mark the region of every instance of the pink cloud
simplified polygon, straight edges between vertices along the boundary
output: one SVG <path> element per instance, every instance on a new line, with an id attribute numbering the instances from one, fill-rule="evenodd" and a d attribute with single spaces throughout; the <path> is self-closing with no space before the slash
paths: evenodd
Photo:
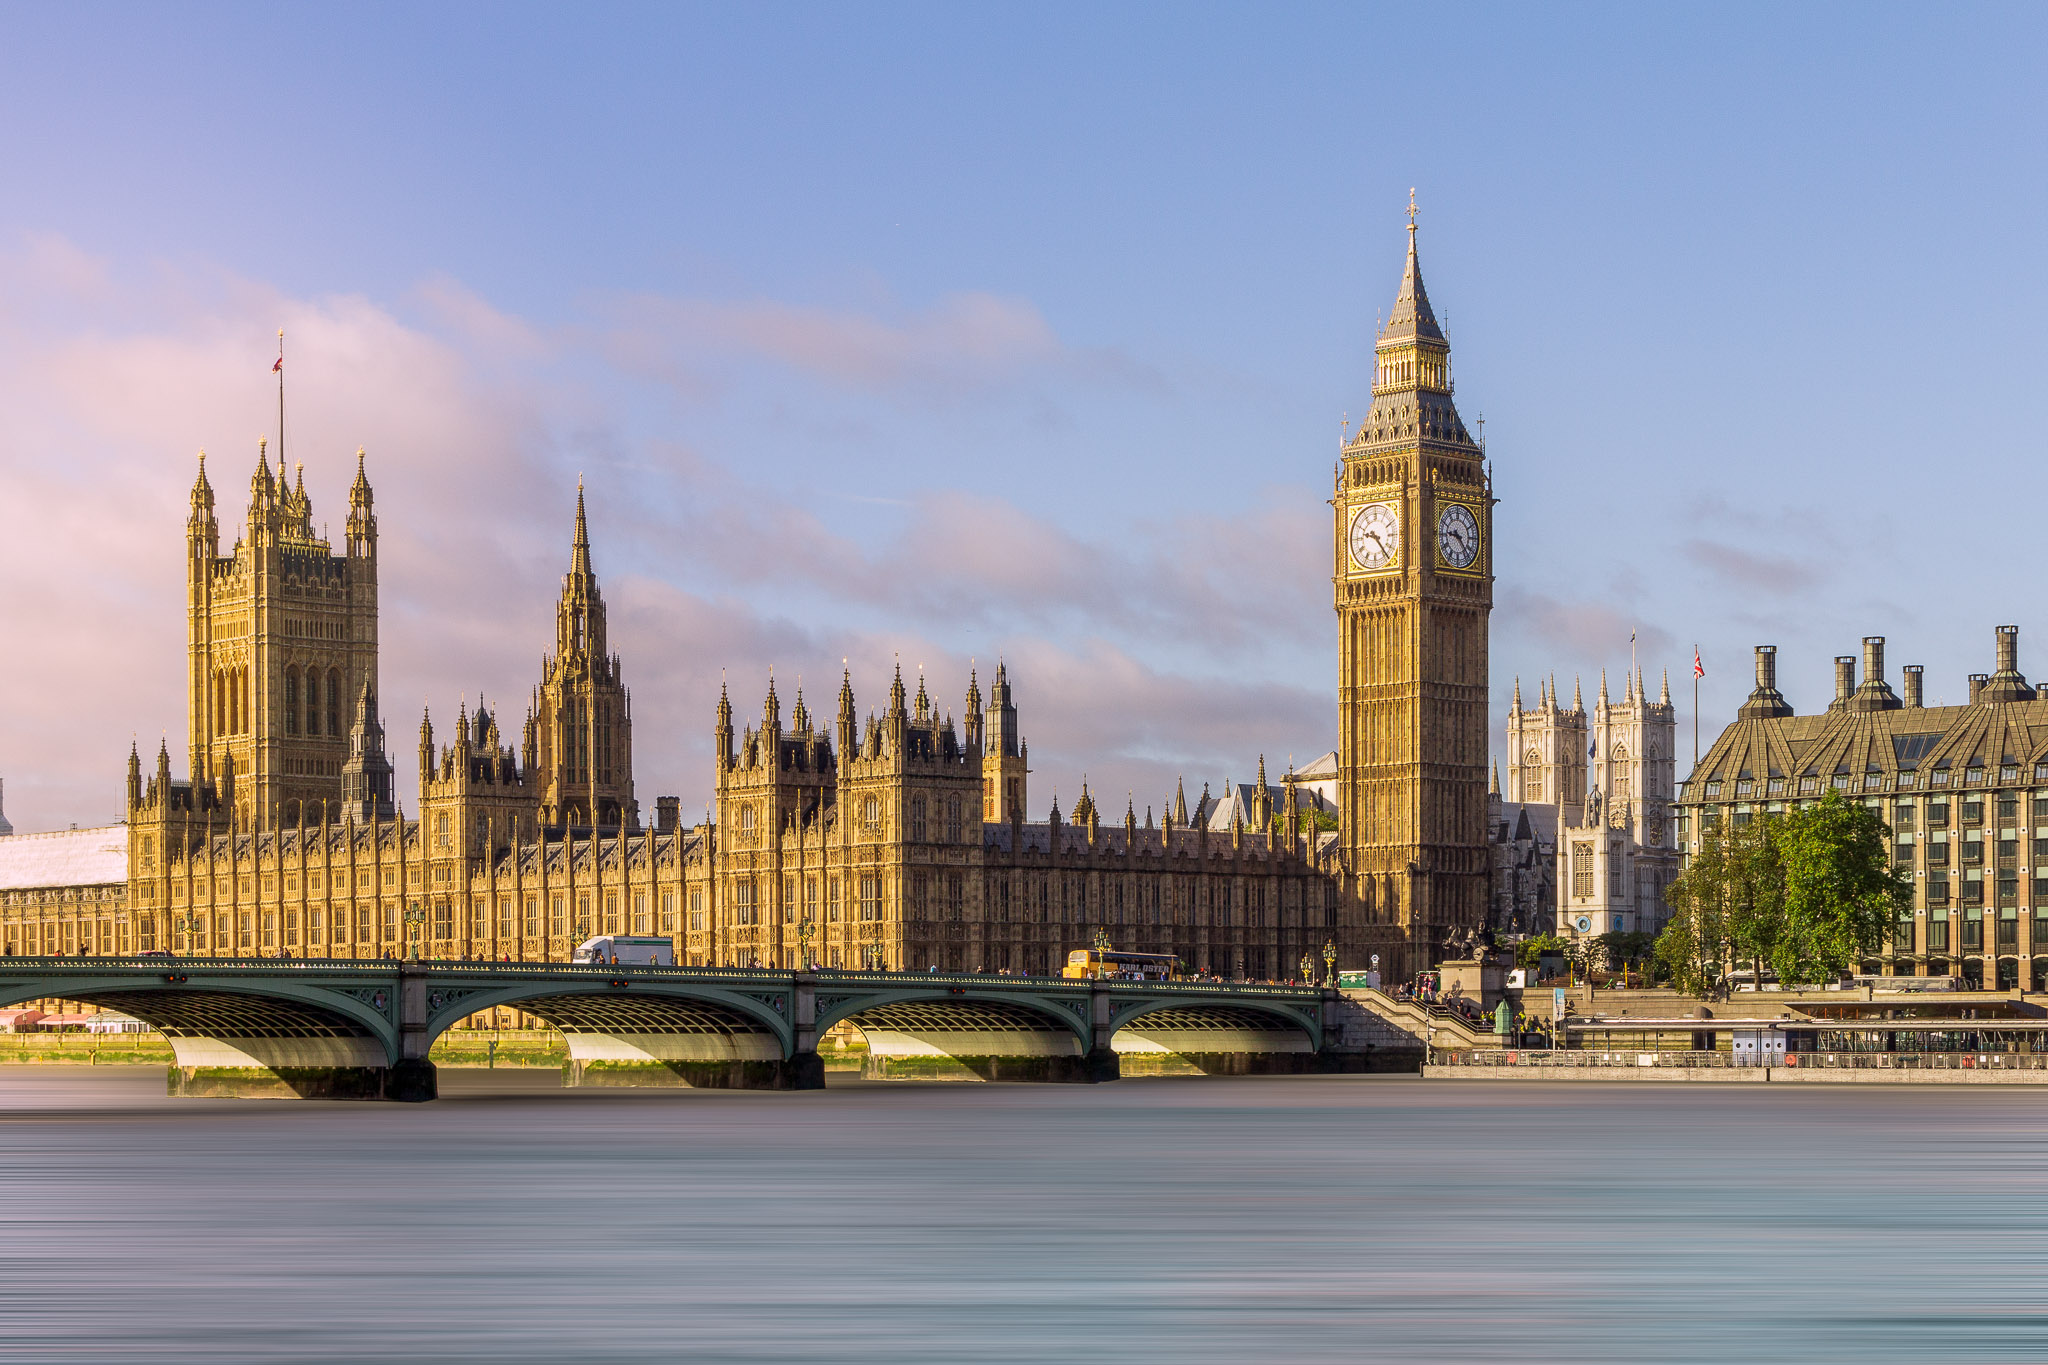
<path id="1" fill-rule="evenodd" d="M 183 526 L 199 448 L 205 446 L 227 549 L 244 509 L 257 436 L 277 424 L 271 361 L 277 327 L 287 330 L 288 461 L 303 460 L 317 520 L 338 531 L 357 445 L 365 447 L 379 515 L 383 710 L 406 792 L 412 729 L 424 700 L 439 719 L 481 690 L 516 720 L 553 638 L 553 602 L 567 558 L 575 469 L 630 471 L 630 479 L 592 478 L 591 520 L 635 707 L 640 794 L 708 795 L 710 722 L 720 674 L 730 669 L 736 706 L 754 709 L 771 664 L 792 698 L 799 673 L 815 714 L 830 719 L 841 658 L 851 660 L 862 713 L 883 706 L 891 664 L 925 665 L 941 709 L 959 717 L 970 655 L 979 654 L 986 687 L 997 639 L 1010 660 L 1037 766 L 1036 810 L 1058 789 L 1069 806 L 1084 771 L 1099 792 L 1165 793 L 1183 769 L 1192 782 L 1248 776 L 1259 751 L 1321 751 L 1332 731 L 1327 679 L 1272 683 L 1271 642 L 1314 643 L 1326 622 L 1324 513 L 1273 497 L 1238 517 L 1183 517 L 1087 536 L 980 491 L 941 487 L 909 493 L 863 541 L 793 492 L 760 486 L 704 455 L 627 432 L 593 389 L 563 374 L 591 372 L 629 394 L 645 375 L 604 369 L 600 333 L 536 326 L 443 279 L 419 287 L 417 320 L 360 295 L 302 299 L 224 272 L 154 268 L 129 275 L 52 237 L 0 255 L 0 574 L 8 587 L 0 630 L 13 666 L 0 670 L 0 767 L 17 827 L 33 829 L 117 818 L 127 740 L 168 737 L 178 772 L 185 768 Z M 1073 361 L 1036 310 L 1021 302 L 965 294 L 908 320 L 862 319 L 779 305 L 673 305 L 691 346 L 729 345 L 793 371 L 801 383 L 847 386 L 980 383 Z"/>

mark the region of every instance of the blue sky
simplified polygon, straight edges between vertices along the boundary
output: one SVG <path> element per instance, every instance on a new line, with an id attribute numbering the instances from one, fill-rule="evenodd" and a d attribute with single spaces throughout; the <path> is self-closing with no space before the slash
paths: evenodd
<path id="1" fill-rule="evenodd" d="M 275 404 L 267 367 L 278 326 L 292 334 L 290 454 L 325 516 L 338 508 L 355 446 L 367 445 L 385 537 L 383 691 L 401 753 L 422 701 L 441 712 L 481 690 L 519 712 L 539 667 L 579 471 L 636 707 L 640 793 L 707 797 L 710 708 L 723 669 L 744 712 L 774 667 L 830 691 L 845 657 L 865 709 L 899 656 L 956 709 L 969 659 L 1010 658 L 1034 751 L 1034 807 L 1080 783 L 1156 805 L 1178 774 L 1219 783 L 1334 742 L 1326 496 L 1341 416 L 1364 409 L 1373 319 L 1394 297 L 1408 187 L 1416 187 L 1429 292 L 1452 338 L 1463 415 L 1485 417 L 1500 499 L 1493 651 L 1497 714 L 1514 676 L 1619 668 L 1636 627 L 1650 672 L 1704 651 L 1709 736 L 1748 689 L 1749 645 L 1779 643 L 1783 687 L 1802 711 L 1825 702 L 1831 657 L 1884 633 L 1891 663 L 1925 662 L 1930 699 L 1956 700 L 2004 621 L 2041 641 L 2025 508 L 2041 502 L 2044 21 L 2033 7 L 1201 6 L 564 7 L 23 9 L 0 57 L 0 638 L 45 662 L 0 676 L 0 773 L 17 827 L 113 818 L 127 737 L 183 745 L 181 521 L 199 446 L 232 517 Z"/>

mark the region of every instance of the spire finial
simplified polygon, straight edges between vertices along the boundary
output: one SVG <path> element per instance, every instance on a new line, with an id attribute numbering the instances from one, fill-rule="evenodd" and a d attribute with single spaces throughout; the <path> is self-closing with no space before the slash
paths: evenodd
<path id="1" fill-rule="evenodd" d="M 583 478 L 579 472 L 577 487 L 577 497 L 572 554 L 572 573 L 589 574 L 591 570 L 584 495 Z"/>
<path id="2" fill-rule="evenodd" d="M 1414 236 L 1416 232 L 1418 211 L 1415 188 L 1411 186 L 1407 211 L 1408 223 L 1408 230 L 1411 240 L 1411 252 L 1413 249 Z"/>

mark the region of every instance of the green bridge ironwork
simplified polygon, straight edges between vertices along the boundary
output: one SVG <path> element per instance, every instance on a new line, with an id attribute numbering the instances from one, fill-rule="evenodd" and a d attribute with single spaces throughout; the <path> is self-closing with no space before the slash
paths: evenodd
<path id="1" fill-rule="evenodd" d="M 0 958 L 0 1007 L 41 998 L 74 999 L 127 1013 L 164 1033 L 174 1050 L 170 1089 L 183 1094 L 271 1093 L 317 1097 L 430 1099 L 437 1090 L 429 1050 L 439 1034 L 470 1015 L 501 1007 L 517 1008 L 558 1028 L 568 1041 L 570 1084 L 661 1084 L 808 1090 L 824 1085 L 818 1036 L 843 1021 L 862 1029 L 874 1057 L 907 1074 L 969 1074 L 991 1079 L 1102 1081 L 1119 1077 L 1126 1057 L 1206 1072 L 1354 1069 L 1336 1049 L 1338 992 L 1311 987 L 829 970 L 785 970 L 493 962 L 223 958 Z"/>

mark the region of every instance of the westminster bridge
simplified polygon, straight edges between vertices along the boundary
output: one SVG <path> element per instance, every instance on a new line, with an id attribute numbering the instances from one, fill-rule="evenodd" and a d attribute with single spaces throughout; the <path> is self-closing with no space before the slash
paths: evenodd
<path id="1" fill-rule="evenodd" d="M 919 1059 L 986 1079 L 1097 1082 L 1118 1079 L 1124 1063 L 1223 1074 L 1364 1069 L 1364 1053 L 1342 1045 L 1340 993 L 1313 987 L 822 970 L 815 971 L 492 962 L 217 959 L 0 958 L 0 1006 L 58 997 L 124 1012 L 160 1030 L 172 1046 L 171 1093 L 428 1100 L 437 1093 L 430 1047 L 442 1032 L 478 1012 L 509 1006 L 541 1019 L 563 1033 L 569 1049 L 566 1083 L 804 1089 L 823 1087 L 820 1034 L 845 1021 L 861 1029 L 873 1057 L 914 1070 Z"/>

